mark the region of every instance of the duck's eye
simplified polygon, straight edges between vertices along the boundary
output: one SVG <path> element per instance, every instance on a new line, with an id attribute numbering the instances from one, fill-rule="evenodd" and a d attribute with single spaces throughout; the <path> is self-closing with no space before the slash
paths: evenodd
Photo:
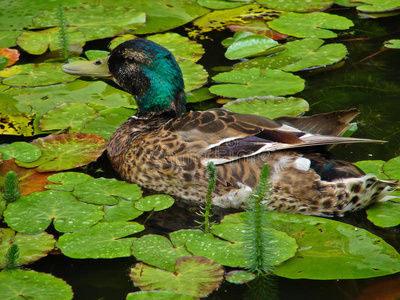
<path id="1" fill-rule="evenodd" d="M 95 64 L 97 66 L 102 64 L 101 60 L 98 60 L 94 62 L 94 66 Z"/>
<path id="2" fill-rule="evenodd" d="M 126 57 L 127 62 L 130 63 L 134 63 L 135 61 L 134 57 L 130 56 Z"/>

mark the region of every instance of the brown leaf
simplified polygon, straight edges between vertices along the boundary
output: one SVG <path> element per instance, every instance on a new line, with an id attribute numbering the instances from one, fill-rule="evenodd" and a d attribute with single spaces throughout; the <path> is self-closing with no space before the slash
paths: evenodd
<path id="1" fill-rule="evenodd" d="M 20 55 L 19 51 L 15 49 L 5 48 L 0 48 L 0 56 L 7 57 L 9 60 L 6 66 L 7 67 L 12 65 L 19 60 Z"/>

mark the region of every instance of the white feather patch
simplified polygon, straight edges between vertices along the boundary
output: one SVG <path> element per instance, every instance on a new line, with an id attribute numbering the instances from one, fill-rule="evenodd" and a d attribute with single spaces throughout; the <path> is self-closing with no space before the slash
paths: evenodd
<path id="1" fill-rule="evenodd" d="M 294 165 L 296 169 L 304 171 L 308 171 L 309 170 L 311 165 L 311 161 L 308 159 L 303 157 L 299 157 L 294 161 Z"/>

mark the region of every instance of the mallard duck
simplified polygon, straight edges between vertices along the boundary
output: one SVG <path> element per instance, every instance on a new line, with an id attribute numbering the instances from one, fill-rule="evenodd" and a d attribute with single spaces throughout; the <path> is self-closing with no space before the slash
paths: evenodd
<path id="1" fill-rule="evenodd" d="M 109 76 L 123 89 L 133 95 L 138 106 L 138 112 L 121 125 L 110 138 L 107 149 L 111 164 L 123 179 L 149 189 L 168 194 L 200 204 L 205 202 L 208 185 L 207 163 L 214 162 L 217 170 L 217 181 L 212 200 L 214 205 L 224 208 L 243 208 L 246 200 L 256 185 L 262 166 L 267 163 L 270 168 L 270 179 L 272 186 L 272 194 L 264 204 L 269 210 L 312 215 L 333 216 L 360 209 L 382 199 L 399 184 L 394 180 L 383 180 L 364 173 L 353 164 L 335 159 L 324 149 L 326 145 L 361 142 L 383 142 L 366 139 L 341 137 L 358 111 L 354 109 L 305 117 L 283 117 L 272 120 L 257 115 L 241 114 L 220 108 L 203 111 L 186 111 L 184 85 L 181 71 L 171 52 L 152 41 L 138 38 L 123 43 L 113 49 L 107 59 L 90 62 L 80 62 L 64 65 L 63 70 L 68 73 L 86 76 Z"/>

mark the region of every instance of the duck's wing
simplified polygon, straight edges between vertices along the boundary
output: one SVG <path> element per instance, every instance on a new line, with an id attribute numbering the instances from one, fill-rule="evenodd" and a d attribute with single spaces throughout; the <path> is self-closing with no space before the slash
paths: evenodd
<path id="1" fill-rule="evenodd" d="M 356 138 L 340 137 L 332 135 L 315 134 L 312 125 L 301 124 L 302 130 L 289 124 L 288 119 L 275 121 L 256 115 L 240 114 L 224 109 L 219 108 L 202 112 L 196 111 L 190 112 L 185 114 L 166 125 L 167 129 L 179 134 L 182 139 L 187 142 L 196 142 L 205 141 L 207 146 L 201 151 L 205 158 L 202 163 L 207 164 L 210 160 L 216 164 L 222 164 L 242 158 L 256 155 L 265 152 L 312 146 L 346 143 L 371 142 L 382 142 L 384 141 Z M 291 119 L 293 125 L 302 122 Z"/>

